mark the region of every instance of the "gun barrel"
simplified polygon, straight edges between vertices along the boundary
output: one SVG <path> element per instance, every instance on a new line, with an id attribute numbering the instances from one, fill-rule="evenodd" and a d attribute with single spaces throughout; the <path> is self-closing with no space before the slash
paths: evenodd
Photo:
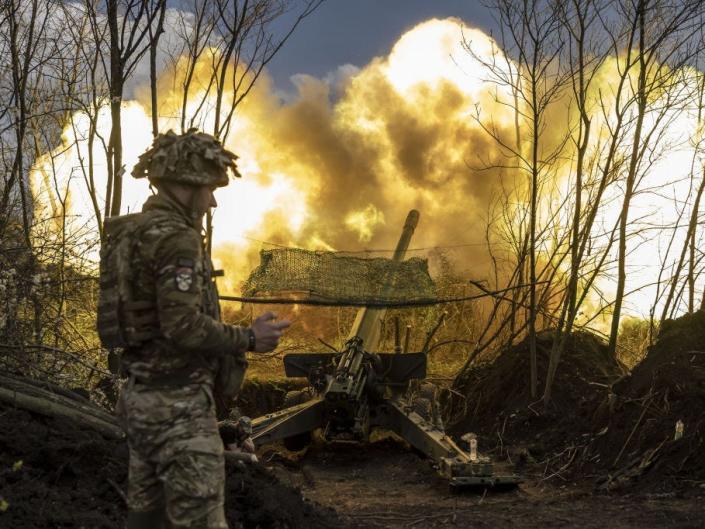
<path id="1" fill-rule="evenodd" d="M 392 260 L 397 262 L 403 260 L 410 243 L 411 238 L 418 224 L 420 213 L 416 210 L 411 210 L 408 214 L 399 240 L 393 256 Z"/>
<path id="2" fill-rule="evenodd" d="M 378 309 L 362 308 L 358 313 L 349 338 L 356 336 L 361 338 L 365 349 L 369 351 L 376 348 L 379 340 L 381 321 L 386 312 L 386 309 Z M 416 210 L 411 210 L 408 214 L 399 240 L 393 255 L 392 261 L 399 262 L 403 260 L 420 217 L 420 213 Z M 386 287 L 391 289 L 391 284 Z"/>

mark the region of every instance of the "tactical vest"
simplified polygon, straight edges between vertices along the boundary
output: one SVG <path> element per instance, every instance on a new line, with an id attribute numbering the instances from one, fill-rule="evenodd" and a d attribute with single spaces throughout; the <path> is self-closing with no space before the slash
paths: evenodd
<path id="1" fill-rule="evenodd" d="M 154 302 L 136 299 L 133 289 L 135 271 L 134 266 L 139 244 L 146 231 L 161 223 L 170 224 L 171 218 L 142 213 L 106 218 L 100 256 L 100 286 L 97 325 L 102 345 L 107 348 L 130 348 L 134 350 L 148 340 L 160 337 L 158 316 Z M 213 366 L 202 365 L 214 370 L 214 397 L 219 418 L 225 418 L 243 382 L 247 363 L 243 356 L 225 355 L 216 360 Z M 204 256 L 203 266 L 204 284 L 202 303 L 204 313 L 216 320 L 220 320 L 218 293 L 214 280 L 215 273 L 209 258 Z M 175 385 L 187 384 L 187 374 L 171 374 L 164 379 Z M 198 356 L 193 356 L 194 361 L 199 362 Z"/>
<path id="2" fill-rule="evenodd" d="M 147 215 L 136 213 L 104 219 L 104 237 L 101 245 L 100 256 L 99 291 L 97 317 L 97 329 L 102 345 L 106 348 L 124 348 L 138 345 L 157 336 L 159 332 L 159 326 L 154 305 L 151 301 L 136 300 L 132 288 L 131 265 L 135 250 L 135 246 L 140 230 L 144 227 Z"/>

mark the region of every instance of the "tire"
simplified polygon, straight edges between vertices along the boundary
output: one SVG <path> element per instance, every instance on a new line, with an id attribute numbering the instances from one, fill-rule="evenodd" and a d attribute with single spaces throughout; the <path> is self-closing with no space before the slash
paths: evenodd
<path id="1" fill-rule="evenodd" d="M 427 383 L 420 383 L 412 393 L 410 401 L 413 410 L 417 413 L 424 419 L 442 430 L 444 426 L 440 417 L 440 410 L 438 409 L 437 394 L 437 390 L 434 385 Z"/>
<path id="2" fill-rule="evenodd" d="M 286 392 L 283 402 L 283 409 L 297 405 L 302 404 L 310 400 L 311 396 L 307 390 L 294 390 Z"/>

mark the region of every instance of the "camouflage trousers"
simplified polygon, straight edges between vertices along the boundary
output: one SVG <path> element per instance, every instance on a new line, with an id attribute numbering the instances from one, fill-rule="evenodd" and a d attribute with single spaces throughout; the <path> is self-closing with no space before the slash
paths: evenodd
<path id="1" fill-rule="evenodd" d="M 123 392 L 119 408 L 125 423 L 130 454 L 129 465 L 128 505 L 131 512 L 145 512 L 162 510 L 167 527 L 175 529 L 228 529 L 224 511 L 224 486 L 225 480 L 223 446 L 217 427 L 212 390 L 208 385 L 194 384 L 176 388 L 156 388 L 130 382 Z"/>

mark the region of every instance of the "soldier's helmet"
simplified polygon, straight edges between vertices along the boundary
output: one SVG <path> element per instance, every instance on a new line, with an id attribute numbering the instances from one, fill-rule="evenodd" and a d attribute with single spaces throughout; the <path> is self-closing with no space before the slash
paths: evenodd
<path id="1" fill-rule="evenodd" d="M 236 164 L 237 156 L 223 147 L 221 143 L 213 136 L 191 128 L 186 133 L 179 135 L 170 130 L 166 133 L 157 135 L 149 149 L 141 155 L 131 174 L 136 178 L 148 178 L 151 182 L 168 181 L 197 186 L 206 185 L 226 186 L 229 182 L 228 169 L 230 169 L 235 177 L 240 177 Z"/>

